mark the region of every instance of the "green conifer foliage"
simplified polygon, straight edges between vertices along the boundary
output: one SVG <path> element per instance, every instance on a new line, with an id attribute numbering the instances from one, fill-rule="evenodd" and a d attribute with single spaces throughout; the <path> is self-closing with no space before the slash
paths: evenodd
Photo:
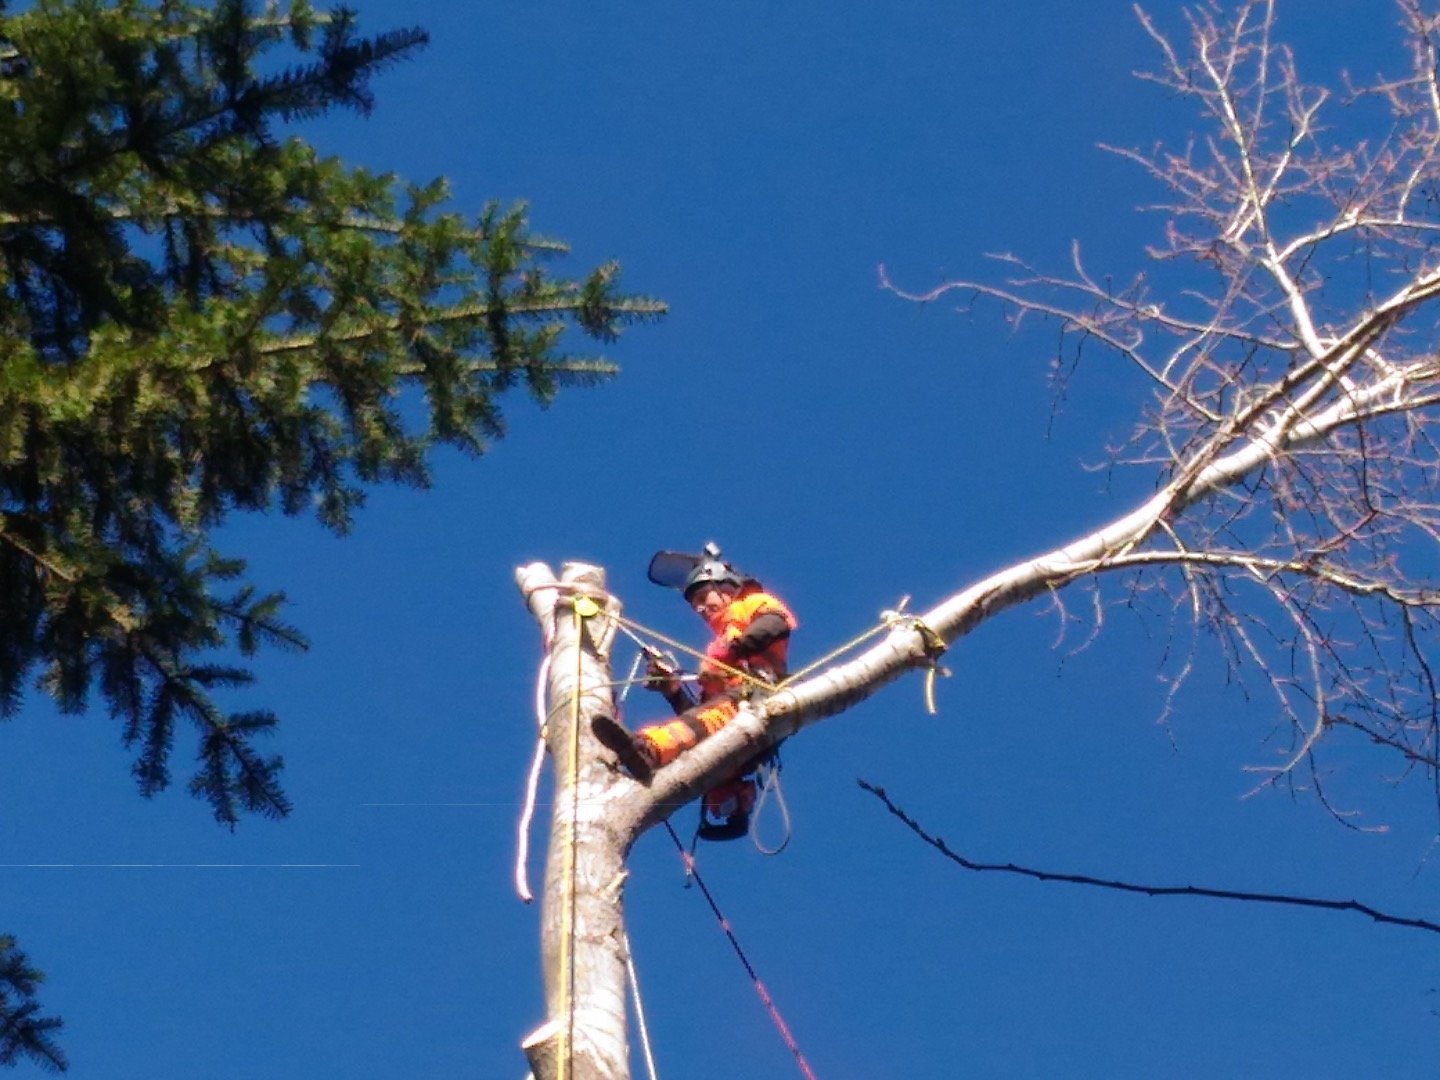
<path id="1" fill-rule="evenodd" d="M 443 210 L 445 185 L 411 186 L 343 164 L 276 128 L 336 107 L 369 110 L 371 76 L 424 44 L 418 29 L 359 37 L 351 13 L 243 5 L 44 0 L 21 13 L 0 15 L 0 712 L 13 713 L 35 680 L 68 712 L 100 698 L 120 723 L 141 793 L 150 796 L 169 785 L 172 747 L 181 730 L 198 736 L 200 768 L 188 785 L 229 826 L 246 812 L 282 817 L 290 807 L 278 781 L 281 761 L 254 748 L 276 721 L 270 712 L 226 713 L 216 695 L 251 678 L 227 659 L 266 646 L 303 647 L 303 638 L 281 618 L 283 596 L 244 584 L 244 563 L 211 547 L 210 532 L 233 510 L 313 511 L 328 528 L 344 533 L 369 484 L 427 484 L 427 455 L 439 444 L 477 454 L 504 432 L 499 397 L 513 388 L 546 403 L 560 387 L 605 379 L 610 364 L 564 352 L 567 330 L 607 341 L 627 322 L 660 314 L 658 303 L 618 293 L 611 264 L 578 281 L 551 276 L 546 262 L 563 247 L 529 236 L 523 208 L 489 207 L 473 221 Z"/>
<path id="2" fill-rule="evenodd" d="M 54 1041 L 54 1036 L 64 1024 L 60 1019 L 39 1016 L 39 1003 L 35 997 L 38 986 L 43 980 L 43 974 L 31 967 L 25 954 L 18 949 L 12 937 L 0 935 L 0 1065 L 14 1065 L 24 1058 L 52 1072 L 64 1071 L 68 1066 L 65 1055 Z"/>

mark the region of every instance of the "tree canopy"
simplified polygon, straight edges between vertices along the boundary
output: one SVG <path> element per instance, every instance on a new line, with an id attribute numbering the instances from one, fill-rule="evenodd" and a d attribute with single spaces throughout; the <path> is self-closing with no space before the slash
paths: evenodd
<path id="1" fill-rule="evenodd" d="M 198 732 L 200 765 L 188 785 L 228 825 L 244 811 L 279 817 L 290 807 L 277 778 L 282 762 L 254 745 L 276 722 L 271 711 L 226 712 L 216 693 L 251 679 L 237 661 L 263 646 L 303 647 L 303 636 L 283 620 L 283 594 L 245 582 L 245 562 L 216 549 L 210 535 L 233 509 L 312 513 L 330 530 L 346 532 L 369 484 L 427 485 L 429 455 L 438 445 L 477 455 L 505 431 L 499 398 L 516 389 L 545 404 L 561 386 L 593 384 L 614 372 L 604 360 L 567 352 L 565 329 L 608 341 L 628 322 L 660 313 L 660 304 L 620 294 L 610 263 L 577 280 L 554 276 L 545 263 L 564 246 L 530 235 L 524 207 L 488 206 L 473 220 L 445 209 L 445 183 L 411 184 L 344 164 L 279 128 L 335 109 L 370 110 L 372 76 L 426 43 L 418 28 L 361 37 L 351 12 L 319 13 L 302 1 L 258 11 L 238 0 L 214 5 L 46 0 L 18 15 L 0 14 L 0 496 L 0 711 L 16 712 L 32 678 L 67 711 L 82 711 L 97 695 L 121 725 L 140 791 L 149 797 L 171 783 L 171 751 L 180 725 Z"/>
<path id="2" fill-rule="evenodd" d="M 310 512 L 330 531 L 347 532 L 370 484 L 428 485 L 430 452 L 442 445 L 476 456 L 505 431 L 499 398 L 515 389 L 547 404 L 560 387 L 600 382 L 615 371 L 604 359 L 567 352 L 567 327 L 607 342 L 628 322 L 660 313 L 659 303 L 620 294 L 613 263 L 576 280 L 553 275 L 545 263 L 565 245 L 530 235 L 524 207 L 487 206 L 473 219 L 447 209 L 444 181 L 415 184 L 347 165 L 281 128 L 338 109 L 370 111 L 372 77 L 426 44 L 419 28 L 362 36 L 350 11 L 226 0 L 213 5 L 47 0 L 12 16 L 0 0 L 0 590 L 0 716 L 16 714 L 33 684 L 69 712 L 83 712 L 97 696 L 119 722 L 140 792 L 148 797 L 169 786 L 177 727 L 195 730 L 198 766 L 187 787 L 232 828 L 243 812 L 283 817 L 291 806 L 279 781 L 282 759 L 255 746 L 277 723 L 270 710 L 226 711 L 216 693 L 252 680 L 242 661 L 263 646 L 304 648 L 304 637 L 283 619 L 284 594 L 246 582 L 246 563 L 214 546 L 211 533 L 234 510 Z M 52 1070 L 68 1065 L 34 994 L 42 977 L 9 937 L 0 937 L 0 1065 L 26 1058 Z"/>

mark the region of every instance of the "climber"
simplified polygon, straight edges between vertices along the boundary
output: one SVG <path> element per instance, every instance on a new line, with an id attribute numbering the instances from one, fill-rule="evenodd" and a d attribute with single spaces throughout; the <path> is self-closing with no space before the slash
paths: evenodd
<path id="1" fill-rule="evenodd" d="M 714 634 L 699 672 L 700 701 L 692 704 L 672 671 L 652 660 L 647 686 L 661 693 L 678 713 L 675 719 L 646 725 L 632 735 L 610 717 L 597 717 L 591 725 L 597 737 L 639 781 L 647 783 L 654 771 L 723 727 L 737 714 L 741 700 L 762 684 L 774 685 L 785 677 L 789 635 L 798 623 L 783 601 L 764 591 L 759 582 L 741 574 L 723 560 L 717 546 L 708 543 L 700 556 L 660 551 L 651 561 L 650 580 L 682 590 L 685 599 Z"/>

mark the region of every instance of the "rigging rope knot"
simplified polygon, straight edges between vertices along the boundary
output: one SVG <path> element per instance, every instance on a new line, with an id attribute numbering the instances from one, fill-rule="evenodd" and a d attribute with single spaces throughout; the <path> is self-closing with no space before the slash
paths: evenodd
<path id="1" fill-rule="evenodd" d="M 948 646 L 941 635 L 916 615 L 905 610 L 911 598 L 905 594 L 894 609 L 882 611 L 880 618 L 885 628 L 911 630 L 920 636 L 924 659 L 918 662 L 926 668 L 925 689 L 925 699 L 927 711 L 930 715 L 936 715 L 938 711 L 935 702 L 934 685 L 937 674 L 946 677 L 950 677 L 951 671 L 939 664 L 939 659 L 948 650 Z"/>

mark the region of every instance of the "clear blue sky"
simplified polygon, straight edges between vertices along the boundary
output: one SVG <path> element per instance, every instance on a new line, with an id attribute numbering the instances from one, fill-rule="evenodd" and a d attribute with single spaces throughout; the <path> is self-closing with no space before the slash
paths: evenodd
<path id="1" fill-rule="evenodd" d="M 378 491 L 349 540 L 282 517 L 236 520 L 226 536 L 263 585 L 286 588 L 312 652 L 264 657 L 241 705 L 279 710 L 294 818 L 222 832 L 182 787 L 148 803 L 135 794 L 116 726 L 100 715 L 58 718 L 42 700 L 0 730 L 0 921 L 50 975 L 44 1003 L 62 1015 L 76 1079 L 487 1080 L 524 1075 L 518 1040 L 542 1019 L 535 912 L 512 895 L 514 827 L 533 735 L 530 699 L 540 643 L 510 579 L 517 563 L 580 558 L 604 564 L 633 617 L 699 641 L 701 628 L 674 597 L 643 580 L 650 552 L 713 540 L 792 603 L 802 622 L 791 654 L 803 661 L 854 635 L 907 592 L 921 605 L 1114 515 L 1152 476 L 1085 472 L 1135 416 L 1146 388 L 1095 355 L 1051 431 L 1050 331 L 1010 336 L 991 311 L 911 306 L 877 289 L 877 264 L 914 289 L 985 270 L 984 253 L 1010 250 L 1058 267 L 1077 237 L 1097 268 L 1128 277 L 1161 221 L 1132 211 L 1152 195 L 1137 172 L 1094 147 L 1184 137 L 1190 120 L 1174 101 L 1129 77 L 1152 53 L 1126 3 L 461 3 L 362 3 L 362 25 L 377 30 L 424 20 L 434 44 L 380 82 L 377 114 L 316 125 L 315 139 L 354 162 L 452 181 L 459 206 L 527 197 L 538 230 L 572 242 L 576 271 L 617 257 L 629 288 L 667 299 L 673 314 L 612 348 L 624 374 L 608 387 L 564 394 L 548 412 L 511 402 L 511 434 L 479 463 L 442 458 L 434 492 Z M 1332 789 L 1385 834 L 1344 830 L 1309 799 L 1249 791 L 1244 765 L 1269 761 L 1271 718 L 1203 666 L 1167 730 L 1160 726 L 1162 628 L 1115 612 L 1095 646 L 1067 660 L 1084 627 L 1055 649 L 1056 619 L 1035 608 L 1009 612 L 954 648 L 933 718 L 913 677 L 791 743 L 784 776 L 796 823 L 790 851 L 767 860 L 742 845 L 704 849 L 702 866 L 821 1080 L 1232 1077 L 1417 1080 L 1440 1073 L 1440 940 L 1347 916 L 1195 901 L 1134 898 L 961 871 L 921 845 L 853 782 L 874 781 L 971 857 L 1154 882 L 1354 897 L 1410 915 L 1440 916 L 1434 792 L 1384 757 L 1335 757 Z M 635 851 L 627 911 L 662 1077 L 777 1080 L 799 1075 L 665 836 L 652 834 Z M 1390 8 L 1378 0 L 1281 0 L 1281 27 L 1313 80 L 1400 61 Z"/>

